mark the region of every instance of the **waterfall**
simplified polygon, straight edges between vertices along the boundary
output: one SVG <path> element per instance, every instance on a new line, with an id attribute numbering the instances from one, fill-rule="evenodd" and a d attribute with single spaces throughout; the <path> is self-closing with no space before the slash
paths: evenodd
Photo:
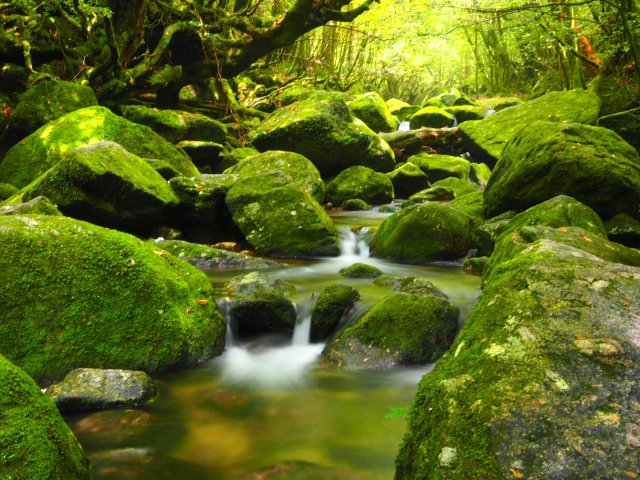
<path id="1" fill-rule="evenodd" d="M 217 305 L 220 312 L 225 320 L 226 325 L 225 342 L 225 348 L 228 349 L 236 345 L 237 331 L 237 326 L 234 321 L 230 313 L 231 307 L 231 301 L 228 296 L 227 298 L 222 298 L 217 301 Z"/>
<path id="2" fill-rule="evenodd" d="M 405 122 L 401 122 L 398 126 L 397 132 L 398 131 L 409 131 L 410 129 L 410 122 L 406 121 Z"/>
<path id="3" fill-rule="evenodd" d="M 348 228 L 340 228 L 339 231 L 341 235 L 340 247 L 341 251 L 341 256 L 354 257 L 352 256 L 369 258 L 369 246 L 363 237 L 370 230 L 366 227 L 361 229 L 358 235 L 353 232 Z"/>
<path id="4" fill-rule="evenodd" d="M 297 318 L 292 337 L 292 345 L 310 345 L 311 315 L 311 311 L 313 304 L 295 305 Z"/>

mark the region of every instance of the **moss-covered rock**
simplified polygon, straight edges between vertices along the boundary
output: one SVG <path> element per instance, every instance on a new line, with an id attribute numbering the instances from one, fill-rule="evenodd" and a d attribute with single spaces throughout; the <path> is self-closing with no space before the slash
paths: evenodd
<path id="1" fill-rule="evenodd" d="M 342 204 L 342 208 L 347 211 L 365 211 L 369 210 L 369 205 L 364 200 L 360 199 L 346 199 Z"/>
<path id="2" fill-rule="evenodd" d="M 402 263 L 423 264 L 434 261 L 456 259 L 465 255 L 471 246 L 471 235 L 480 222 L 478 218 L 470 215 L 448 204 L 436 203 L 429 203 L 403 209 L 387 218 L 381 225 L 376 233 L 371 244 L 371 256 L 391 260 Z"/>
<path id="3" fill-rule="evenodd" d="M 288 257 L 335 256 L 339 254 L 338 231 L 326 212 L 312 196 L 293 185 L 290 178 L 279 172 L 272 174 L 255 175 L 238 181 L 228 192 L 225 201 L 234 222 L 259 254 L 269 256 Z"/>
<path id="4" fill-rule="evenodd" d="M 9 134 L 18 138 L 22 138 L 31 134 L 44 125 L 78 109 L 99 105 L 97 99 L 93 91 L 90 87 L 71 82 L 58 81 L 50 78 L 44 78 L 31 86 L 19 96 L 19 101 L 11 115 L 9 126 Z"/>
<path id="5" fill-rule="evenodd" d="M 600 100 L 596 94 L 586 91 L 568 91 L 564 92 L 552 92 L 531 101 L 507 108 L 489 116 L 485 120 L 463 122 L 459 129 L 465 147 L 471 154 L 474 161 L 486 163 L 491 169 L 495 166 L 506 143 L 511 137 L 525 126 L 535 121 L 594 124 L 597 118 L 600 105 Z"/>
<path id="6" fill-rule="evenodd" d="M 291 178 L 291 182 L 300 189 L 310 194 L 318 203 L 324 204 L 325 190 L 324 184 L 316 167 L 305 157 L 296 153 L 284 151 L 268 151 L 242 160 L 238 164 L 225 171 L 226 174 L 234 174 L 241 178 L 280 171 Z"/>
<path id="7" fill-rule="evenodd" d="M 156 240 L 152 241 L 156 247 L 168 252 L 200 269 L 205 268 L 242 268 L 253 269 L 276 268 L 281 266 L 279 263 L 269 260 L 253 257 L 243 254 L 179 240 Z"/>
<path id="8" fill-rule="evenodd" d="M 63 215 L 54 204 L 47 198 L 42 196 L 38 196 L 27 202 L 8 205 L 0 206 L 0 215 Z"/>
<path id="9" fill-rule="evenodd" d="M 524 100 L 518 97 L 496 97 L 494 98 L 479 99 L 479 103 L 493 110 L 498 111 L 514 106 L 524 103 Z"/>
<path id="10" fill-rule="evenodd" d="M 430 201 L 449 201 L 455 199 L 455 193 L 453 189 L 448 187 L 442 186 L 434 186 L 421 191 L 411 196 L 410 196 L 409 200 L 415 203 L 422 203 Z"/>
<path id="11" fill-rule="evenodd" d="M 466 259 L 463 265 L 463 269 L 467 272 L 472 273 L 470 274 L 481 276 L 483 273 L 485 267 L 489 260 L 489 257 L 483 256 L 481 257 L 475 257 Z"/>
<path id="12" fill-rule="evenodd" d="M 484 211 L 488 218 L 509 210 L 522 210 L 562 194 L 571 196 L 593 209 L 606 221 L 618 213 L 626 213 L 635 218 L 640 218 L 640 156 L 637 151 L 609 129 L 578 124 L 568 124 L 545 122 L 534 122 L 523 129 L 508 142 L 485 190 Z"/>
<path id="13" fill-rule="evenodd" d="M 310 334 L 311 342 L 317 342 L 326 340 L 338 324 L 348 310 L 352 308 L 360 296 L 356 289 L 350 286 L 342 284 L 333 284 L 324 288 L 320 293 L 317 300 L 312 309 L 311 314 L 311 330 Z"/>
<path id="14" fill-rule="evenodd" d="M 4 479 L 31 479 L 38 480 L 53 479 L 87 479 L 91 478 L 89 461 L 75 437 L 63 420 L 53 402 L 44 395 L 36 384 L 27 374 L 0 355 L 0 443 L 2 450 L 0 457 L 0 470 Z"/>
<path id="15" fill-rule="evenodd" d="M 640 248 L 640 222 L 629 216 L 623 213 L 621 213 L 608 220 L 604 225 L 608 238 L 613 241 L 633 248 Z"/>
<path id="16" fill-rule="evenodd" d="M 453 126 L 455 119 L 454 115 L 434 106 L 428 106 L 421 109 L 411 116 L 410 121 L 410 129 L 417 129 L 423 127 L 440 128 Z"/>
<path id="17" fill-rule="evenodd" d="M 66 217 L 54 216 L 1 216 L 0 221 L 0 270 L 6 273 L 0 288 L 0 351 L 38 381 L 43 382 L 58 379 L 75 367 L 97 367 L 134 369 L 147 371 L 204 360 L 222 352 L 224 337 L 224 322 L 215 306 L 212 287 L 206 276 L 190 265 L 167 253 L 159 252 L 132 236 Z"/>
<path id="18" fill-rule="evenodd" d="M 392 149 L 359 119 L 353 119 L 347 106 L 338 94 L 318 92 L 307 99 L 278 110 L 260 124 L 251 134 L 252 144 L 261 151 L 274 150 L 284 150 L 296 152 L 308 158 L 318 169 L 323 176 L 335 175 L 346 168 L 355 165 L 364 165 L 376 171 L 385 172 L 392 171 L 395 164 Z"/>
<path id="19" fill-rule="evenodd" d="M 220 143 L 224 143 L 226 139 L 226 129 L 225 125 L 201 114 L 172 110 L 160 110 L 138 105 L 121 106 L 122 116 L 131 122 L 147 126 L 171 143 L 176 144 L 184 140 L 193 140 Z"/>
<path id="20" fill-rule="evenodd" d="M 151 159 L 142 159 L 146 162 L 167 181 L 179 176 L 182 176 L 180 172 L 174 168 L 171 164 L 163 160 Z"/>
<path id="21" fill-rule="evenodd" d="M 19 192 L 19 189 L 14 186 L 10 184 L 4 183 L 0 183 L 0 202 L 8 199 L 12 196 Z"/>
<path id="22" fill-rule="evenodd" d="M 455 177 L 465 181 L 468 179 L 470 170 L 470 162 L 463 158 L 446 155 L 432 154 L 422 152 L 408 158 L 408 162 L 413 164 L 420 168 L 421 171 L 425 173 L 432 184 L 440 180 L 451 177 Z"/>
<path id="23" fill-rule="evenodd" d="M 406 163 L 387 174 L 392 183 L 395 196 L 399 198 L 407 198 L 412 195 L 429 187 L 429 178 L 419 167 L 412 163 Z"/>
<path id="24" fill-rule="evenodd" d="M 468 214 L 468 215 L 476 217 L 481 220 L 485 220 L 482 213 L 483 203 L 483 191 L 474 191 L 456 197 L 454 200 L 450 201 L 450 205 Z"/>
<path id="25" fill-rule="evenodd" d="M 383 272 L 376 267 L 362 263 L 356 263 L 344 268 L 339 271 L 339 274 L 345 277 L 352 278 L 376 278 L 380 276 Z"/>
<path id="26" fill-rule="evenodd" d="M 640 108 L 633 109 L 601 117 L 597 121 L 597 125 L 614 131 L 623 139 L 640 152 Z"/>
<path id="27" fill-rule="evenodd" d="M 636 472 L 640 470 L 637 378 L 640 364 L 637 324 L 640 308 L 638 278 L 640 269 L 611 262 L 584 250 L 546 237 L 533 236 L 531 242 L 521 237 L 522 247 L 503 259 L 486 278 L 483 294 L 452 347 L 438 362 L 434 370 L 421 380 L 409 417 L 409 427 L 396 462 L 396 479 L 438 478 L 445 479 L 474 478 L 615 478 L 615 472 Z M 447 466 L 442 466 L 439 457 L 447 449 L 456 449 L 457 457 Z M 600 241 L 596 236 L 591 244 L 575 233 L 566 232 L 584 247 Z M 514 243 L 513 238 L 505 237 L 495 251 Z M 551 230 L 547 227 L 526 227 L 526 229 Z"/>
<path id="28" fill-rule="evenodd" d="M 432 183 L 432 187 L 443 187 L 450 188 L 454 193 L 455 198 L 457 198 L 470 193 L 474 193 L 479 191 L 480 187 L 476 184 L 460 178 L 456 177 L 448 177 Z"/>
<path id="29" fill-rule="evenodd" d="M 285 296 L 295 291 L 295 287 L 288 283 L 257 272 L 252 272 L 235 277 L 228 282 L 227 287 L 228 294 L 230 298 L 228 302 L 227 311 L 239 335 L 243 336 L 266 331 L 279 331 L 292 332 L 296 321 L 296 313 L 294 304 Z"/>
<path id="30" fill-rule="evenodd" d="M 466 121 L 475 120 L 483 120 L 488 110 L 488 108 L 484 106 L 464 105 L 461 105 L 457 106 L 445 107 L 443 110 L 453 115 L 459 124 L 460 124 Z"/>
<path id="31" fill-rule="evenodd" d="M 397 117 L 401 122 L 408 121 L 411 116 L 421 109 L 421 106 L 417 105 L 411 105 L 398 99 L 392 98 L 386 102 L 391 114 Z"/>
<path id="32" fill-rule="evenodd" d="M 42 127 L 9 150 L 0 164 L 0 182 L 9 183 L 19 188 L 26 186 L 64 158 L 72 154 L 76 148 L 102 142 L 116 142 L 128 151 L 140 157 L 164 160 L 185 176 L 194 176 L 199 173 L 187 155 L 182 151 L 146 127 L 132 123 L 114 114 L 104 107 L 87 107 L 68 114 Z"/>
<path id="33" fill-rule="evenodd" d="M 55 403 L 59 410 L 72 410 L 110 408 L 122 406 L 145 404 L 156 396 L 157 390 L 155 383 L 145 372 L 128 370 L 82 368 L 73 370 L 67 374 L 63 381 L 46 389 L 47 396 Z"/>
<path id="34" fill-rule="evenodd" d="M 458 311 L 447 299 L 437 296 L 396 293 L 386 297 L 371 309 L 354 325 L 345 330 L 338 341 L 331 344 L 325 353 L 328 360 L 348 369 L 354 370 L 387 368 L 404 364 L 421 364 L 435 361 L 446 351 L 453 341 L 457 326 Z"/>
<path id="35" fill-rule="evenodd" d="M 421 295 L 438 296 L 447 299 L 448 297 L 440 290 L 435 287 L 433 283 L 425 279 L 419 277 L 409 276 L 404 277 L 398 276 L 384 275 L 373 281 L 373 284 L 380 287 L 390 289 L 397 292 L 415 295 Z"/>
<path id="36" fill-rule="evenodd" d="M 216 170 L 220 163 L 220 154 L 223 149 L 223 145 L 215 142 L 190 140 L 184 140 L 179 142 L 176 146 L 181 149 L 189 156 L 196 167 L 203 173 L 206 169 L 211 173 Z"/>
<path id="37" fill-rule="evenodd" d="M 252 156 L 260 153 L 258 150 L 252 147 L 239 147 L 241 148 L 227 149 L 225 147 L 220 163 L 213 173 L 223 173 L 227 169 L 232 167 L 238 163 L 242 160 L 246 159 Z"/>
<path id="38" fill-rule="evenodd" d="M 480 106 L 479 102 L 472 98 L 464 94 L 462 94 L 454 101 L 452 106 Z"/>
<path id="39" fill-rule="evenodd" d="M 479 185 L 483 189 L 485 188 L 491 176 L 491 171 L 487 165 L 483 163 L 470 163 L 470 171 L 469 175 L 468 180 Z"/>
<path id="40" fill-rule="evenodd" d="M 514 211 L 509 211 L 487 220 L 474 231 L 472 239 L 472 246 L 478 250 L 477 254 L 481 256 L 490 256 L 494 249 L 496 240 L 506 230 L 510 220 L 518 213 Z"/>
<path id="41" fill-rule="evenodd" d="M 145 232 L 154 225 L 165 221 L 174 215 L 178 200 L 166 181 L 144 160 L 127 151 L 119 145 L 111 142 L 103 142 L 76 149 L 22 191 L 22 201 L 28 201 L 39 196 L 45 196 L 55 203 L 63 214 L 103 226 L 131 232 Z"/>
<path id="42" fill-rule="evenodd" d="M 388 107 L 381 96 L 376 92 L 370 92 L 358 96 L 348 104 L 349 109 L 353 115 L 363 121 L 369 128 L 375 132 L 392 132 L 396 130 L 396 123 Z"/>
<path id="43" fill-rule="evenodd" d="M 363 166 L 354 166 L 341 172 L 327 185 L 326 192 L 326 199 L 336 206 L 340 206 L 345 200 L 353 198 L 359 198 L 370 204 L 378 205 L 391 202 L 394 197 L 394 188 L 392 183 L 388 176 Z"/>

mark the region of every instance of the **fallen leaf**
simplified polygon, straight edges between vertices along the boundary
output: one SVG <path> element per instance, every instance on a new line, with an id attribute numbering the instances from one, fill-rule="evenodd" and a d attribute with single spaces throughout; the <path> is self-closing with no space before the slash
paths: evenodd
<path id="1" fill-rule="evenodd" d="M 629 302 L 627 301 L 626 300 L 623 304 L 623 306 L 629 306 Z"/>
<path id="2" fill-rule="evenodd" d="M 341 339 L 338 338 L 333 341 L 336 342 L 337 342 Z"/>
<path id="3" fill-rule="evenodd" d="M 205 187 L 201 185 L 199 185 L 195 188 L 200 189 L 204 189 Z"/>
<path id="4" fill-rule="evenodd" d="M 561 227 L 556 230 L 563 232 L 568 232 L 569 230 L 567 228 Z"/>
<path id="5" fill-rule="evenodd" d="M 367 362 L 369 359 L 370 358 L 365 358 L 364 357 L 363 362 Z"/>
<path id="6" fill-rule="evenodd" d="M 519 479 L 522 478 L 523 475 L 512 468 L 510 470 L 512 474 L 514 477 Z"/>
<path id="7" fill-rule="evenodd" d="M 206 305 L 208 302 L 208 300 L 197 300 L 197 303 L 201 305 Z"/>
<path id="8" fill-rule="evenodd" d="M 186 308 L 186 314 L 187 314 L 191 313 L 189 312 L 189 308 Z"/>
<path id="9" fill-rule="evenodd" d="M 637 478 L 637 474 L 633 473 L 635 472 L 628 471 L 624 473 L 628 474 L 626 475 L 632 478 Z"/>
<path id="10" fill-rule="evenodd" d="M 153 250 L 153 251 L 156 255 L 163 256 L 164 256 L 164 252 L 163 251 Z"/>

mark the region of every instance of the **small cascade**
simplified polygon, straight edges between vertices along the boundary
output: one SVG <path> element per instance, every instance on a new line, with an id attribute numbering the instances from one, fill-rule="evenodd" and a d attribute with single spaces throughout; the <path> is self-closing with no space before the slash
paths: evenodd
<path id="1" fill-rule="evenodd" d="M 457 117 L 454 116 L 454 121 L 453 125 L 454 129 L 456 127 L 458 127 L 458 122 Z"/>
<path id="2" fill-rule="evenodd" d="M 496 110 L 490 109 L 485 112 L 484 117 L 485 119 L 488 116 L 496 113 Z"/>
<path id="3" fill-rule="evenodd" d="M 311 311 L 313 304 L 309 303 L 310 304 L 295 305 L 296 309 L 297 320 L 294 329 L 292 339 L 292 345 L 299 345 L 301 346 L 310 344 L 311 318 Z"/>
<path id="4" fill-rule="evenodd" d="M 231 300 L 227 297 L 221 299 L 217 301 L 217 305 L 220 312 L 225 320 L 226 324 L 225 343 L 225 348 L 228 349 L 237 345 L 237 326 L 230 312 L 231 308 Z"/>
<path id="5" fill-rule="evenodd" d="M 360 234 L 358 235 L 353 232 L 348 228 L 340 228 L 341 238 L 340 247 L 342 256 L 369 257 L 369 246 L 366 242 L 363 237 L 368 231 L 369 229 L 365 227 L 360 230 Z"/>
<path id="6" fill-rule="evenodd" d="M 401 122 L 398 126 L 397 132 L 398 131 L 409 131 L 410 129 L 410 122 L 406 121 L 405 122 Z"/>

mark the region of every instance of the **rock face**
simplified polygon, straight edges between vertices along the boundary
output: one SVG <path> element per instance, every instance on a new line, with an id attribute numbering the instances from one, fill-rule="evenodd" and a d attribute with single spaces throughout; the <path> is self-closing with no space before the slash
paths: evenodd
<path id="1" fill-rule="evenodd" d="M 120 406 L 137 405 L 146 403 L 158 393 L 154 382 L 146 373 L 139 371 L 107 369 L 99 369 L 83 368 L 73 370 L 66 376 L 62 382 L 46 389 L 46 394 L 56 405 L 59 410 L 72 410 L 106 408 L 111 408 Z"/>
<path id="2" fill-rule="evenodd" d="M 313 163 L 324 177 L 334 175 L 348 167 L 356 165 L 362 165 L 383 173 L 393 170 L 395 163 L 393 152 L 387 144 L 382 140 L 360 120 L 352 118 L 349 109 L 339 95 L 327 92 L 316 92 L 307 99 L 278 110 L 265 120 L 253 131 L 251 141 L 260 151 L 275 150 L 287 150 L 303 155 Z"/>
<path id="3" fill-rule="evenodd" d="M 116 142 L 131 153 L 142 158 L 159 159 L 166 161 L 181 174 L 187 176 L 194 176 L 200 173 L 186 154 L 148 128 L 128 121 L 114 114 L 104 107 L 87 107 L 73 112 L 45 125 L 9 150 L 0 165 L 0 182 L 8 183 L 20 188 L 30 183 L 61 160 L 76 148 L 102 142 Z"/>
<path id="4" fill-rule="evenodd" d="M 596 236 L 588 243 L 574 227 L 563 231 L 546 227 L 525 227 L 531 234 L 503 238 L 495 248 L 503 260 L 483 274 L 485 287 L 482 296 L 450 350 L 440 360 L 433 371 L 421 379 L 409 419 L 409 427 L 397 459 L 396 479 L 437 478 L 617 478 L 616 472 L 639 472 L 640 419 L 638 413 L 640 346 L 638 319 L 640 315 L 640 268 L 624 265 L 624 247 L 610 243 L 615 252 Z M 447 467 L 437 461 L 446 447 L 457 449 L 458 455 Z M 600 252 L 611 252 L 609 258 L 603 258 Z"/>
<path id="5" fill-rule="evenodd" d="M 459 126 L 459 130 L 465 147 L 471 154 L 474 161 L 486 163 L 492 169 L 498 160 L 506 142 L 523 127 L 535 121 L 567 123 L 595 124 L 600 106 L 600 99 L 595 93 L 584 91 L 569 91 L 567 92 L 552 92 L 530 101 L 504 109 L 482 120 L 465 122 Z"/>
<path id="6" fill-rule="evenodd" d="M 342 284 L 333 284 L 323 289 L 320 294 L 311 312 L 311 328 L 310 337 L 312 342 L 317 342 L 326 340 L 342 318 L 348 309 L 352 308 L 360 296 L 356 289 L 350 286 Z"/>
<path id="7" fill-rule="evenodd" d="M 427 106 L 416 112 L 410 119 L 410 128 L 413 130 L 423 127 L 440 128 L 453 126 L 455 119 L 454 115 L 434 106 Z"/>
<path id="8" fill-rule="evenodd" d="M 354 325 L 345 330 L 338 342 L 334 342 L 325 352 L 328 360 L 346 368 L 355 370 L 387 368 L 403 364 L 419 364 L 435 361 L 452 343 L 457 327 L 458 310 L 446 299 L 439 296 L 396 293 L 386 297 L 376 305 Z"/>
<path id="9" fill-rule="evenodd" d="M 623 139 L 640 152 L 640 108 L 633 109 L 614 114 L 601 117 L 597 120 L 597 125 L 614 131 Z"/>
<path id="10" fill-rule="evenodd" d="M 111 142 L 103 142 L 76 149 L 35 181 L 23 190 L 22 199 L 27 201 L 39 196 L 45 196 L 55 203 L 63 214 L 109 228 L 114 228 L 126 231 L 146 233 L 152 226 L 161 223 L 174 216 L 178 200 L 166 181 L 144 160 L 130 153 L 119 145 Z"/>
<path id="11" fill-rule="evenodd" d="M 0 268 L 5 274 L 0 290 L 0 351 L 39 382 L 58 380 L 74 367 L 91 367 L 122 368 L 148 371 L 207 359 L 222 352 L 224 337 L 224 322 L 215 306 L 212 287 L 206 276 L 190 265 L 166 253 L 162 255 L 132 236 L 65 217 L 63 216 L 0 216 Z"/>
<path id="12" fill-rule="evenodd" d="M 377 205 L 390 202 L 394 199 L 394 187 L 389 177 L 381 173 L 376 172 L 369 168 L 361 166 L 354 166 L 339 173 L 328 185 L 326 189 L 326 199 L 336 206 L 340 206 L 346 200 L 354 198 L 358 198 L 370 204 Z"/>
<path id="13" fill-rule="evenodd" d="M 396 123 L 388 107 L 381 96 L 376 92 L 370 92 L 358 96 L 348 104 L 349 109 L 353 115 L 363 121 L 373 132 L 392 132 L 396 130 Z"/>
<path id="14" fill-rule="evenodd" d="M 545 122 L 535 122 L 523 129 L 508 142 L 485 190 L 484 203 L 484 213 L 488 218 L 509 210 L 522 210 L 562 194 L 570 196 L 590 207 L 606 221 L 618 213 L 626 213 L 635 218 L 640 218 L 640 154 L 616 134 L 608 129 L 577 124 L 564 124 Z"/>
<path id="15" fill-rule="evenodd" d="M 422 153 L 418 153 L 407 160 L 418 167 L 425 173 L 431 183 L 451 177 L 455 177 L 467 181 L 470 171 L 470 162 L 462 158 L 445 155 Z"/>
<path id="16" fill-rule="evenodd" d="M 240 180 L 228 191 L 225 201 L 235 223 L 258 253 L 268 256 L 288 257 L 339 256 L 338 233 L 337 229 L 323 208 L 307 193 L 294 186 L 290 177 L 277 172 L 273 174 L 257 175 Z"/>
<path id="17" fill-rule="evenodd" d="M 0 355 L 0 443 L 2 447 L 2 455 L 0 459 L 0 468 L 3 478 L 12 479 L 90 479 L 90 464 L 80 445 L 62 418 L 53 402 L 44 395 L 32 379 L 22 370 Z"/>
<path id="18" fill-rule="evenodd" d="M 424 264 L 432 261 L 457 259 L 465 255 L 471 246 L 471 237 L 474 230 L 480 223 L 480 219 L 450 205 L 438 203 L 430 203 L 408 207 L 388 217 L 380 226 L 371 243 L 371 256 L 390 260 L 401 263 Z"/>

